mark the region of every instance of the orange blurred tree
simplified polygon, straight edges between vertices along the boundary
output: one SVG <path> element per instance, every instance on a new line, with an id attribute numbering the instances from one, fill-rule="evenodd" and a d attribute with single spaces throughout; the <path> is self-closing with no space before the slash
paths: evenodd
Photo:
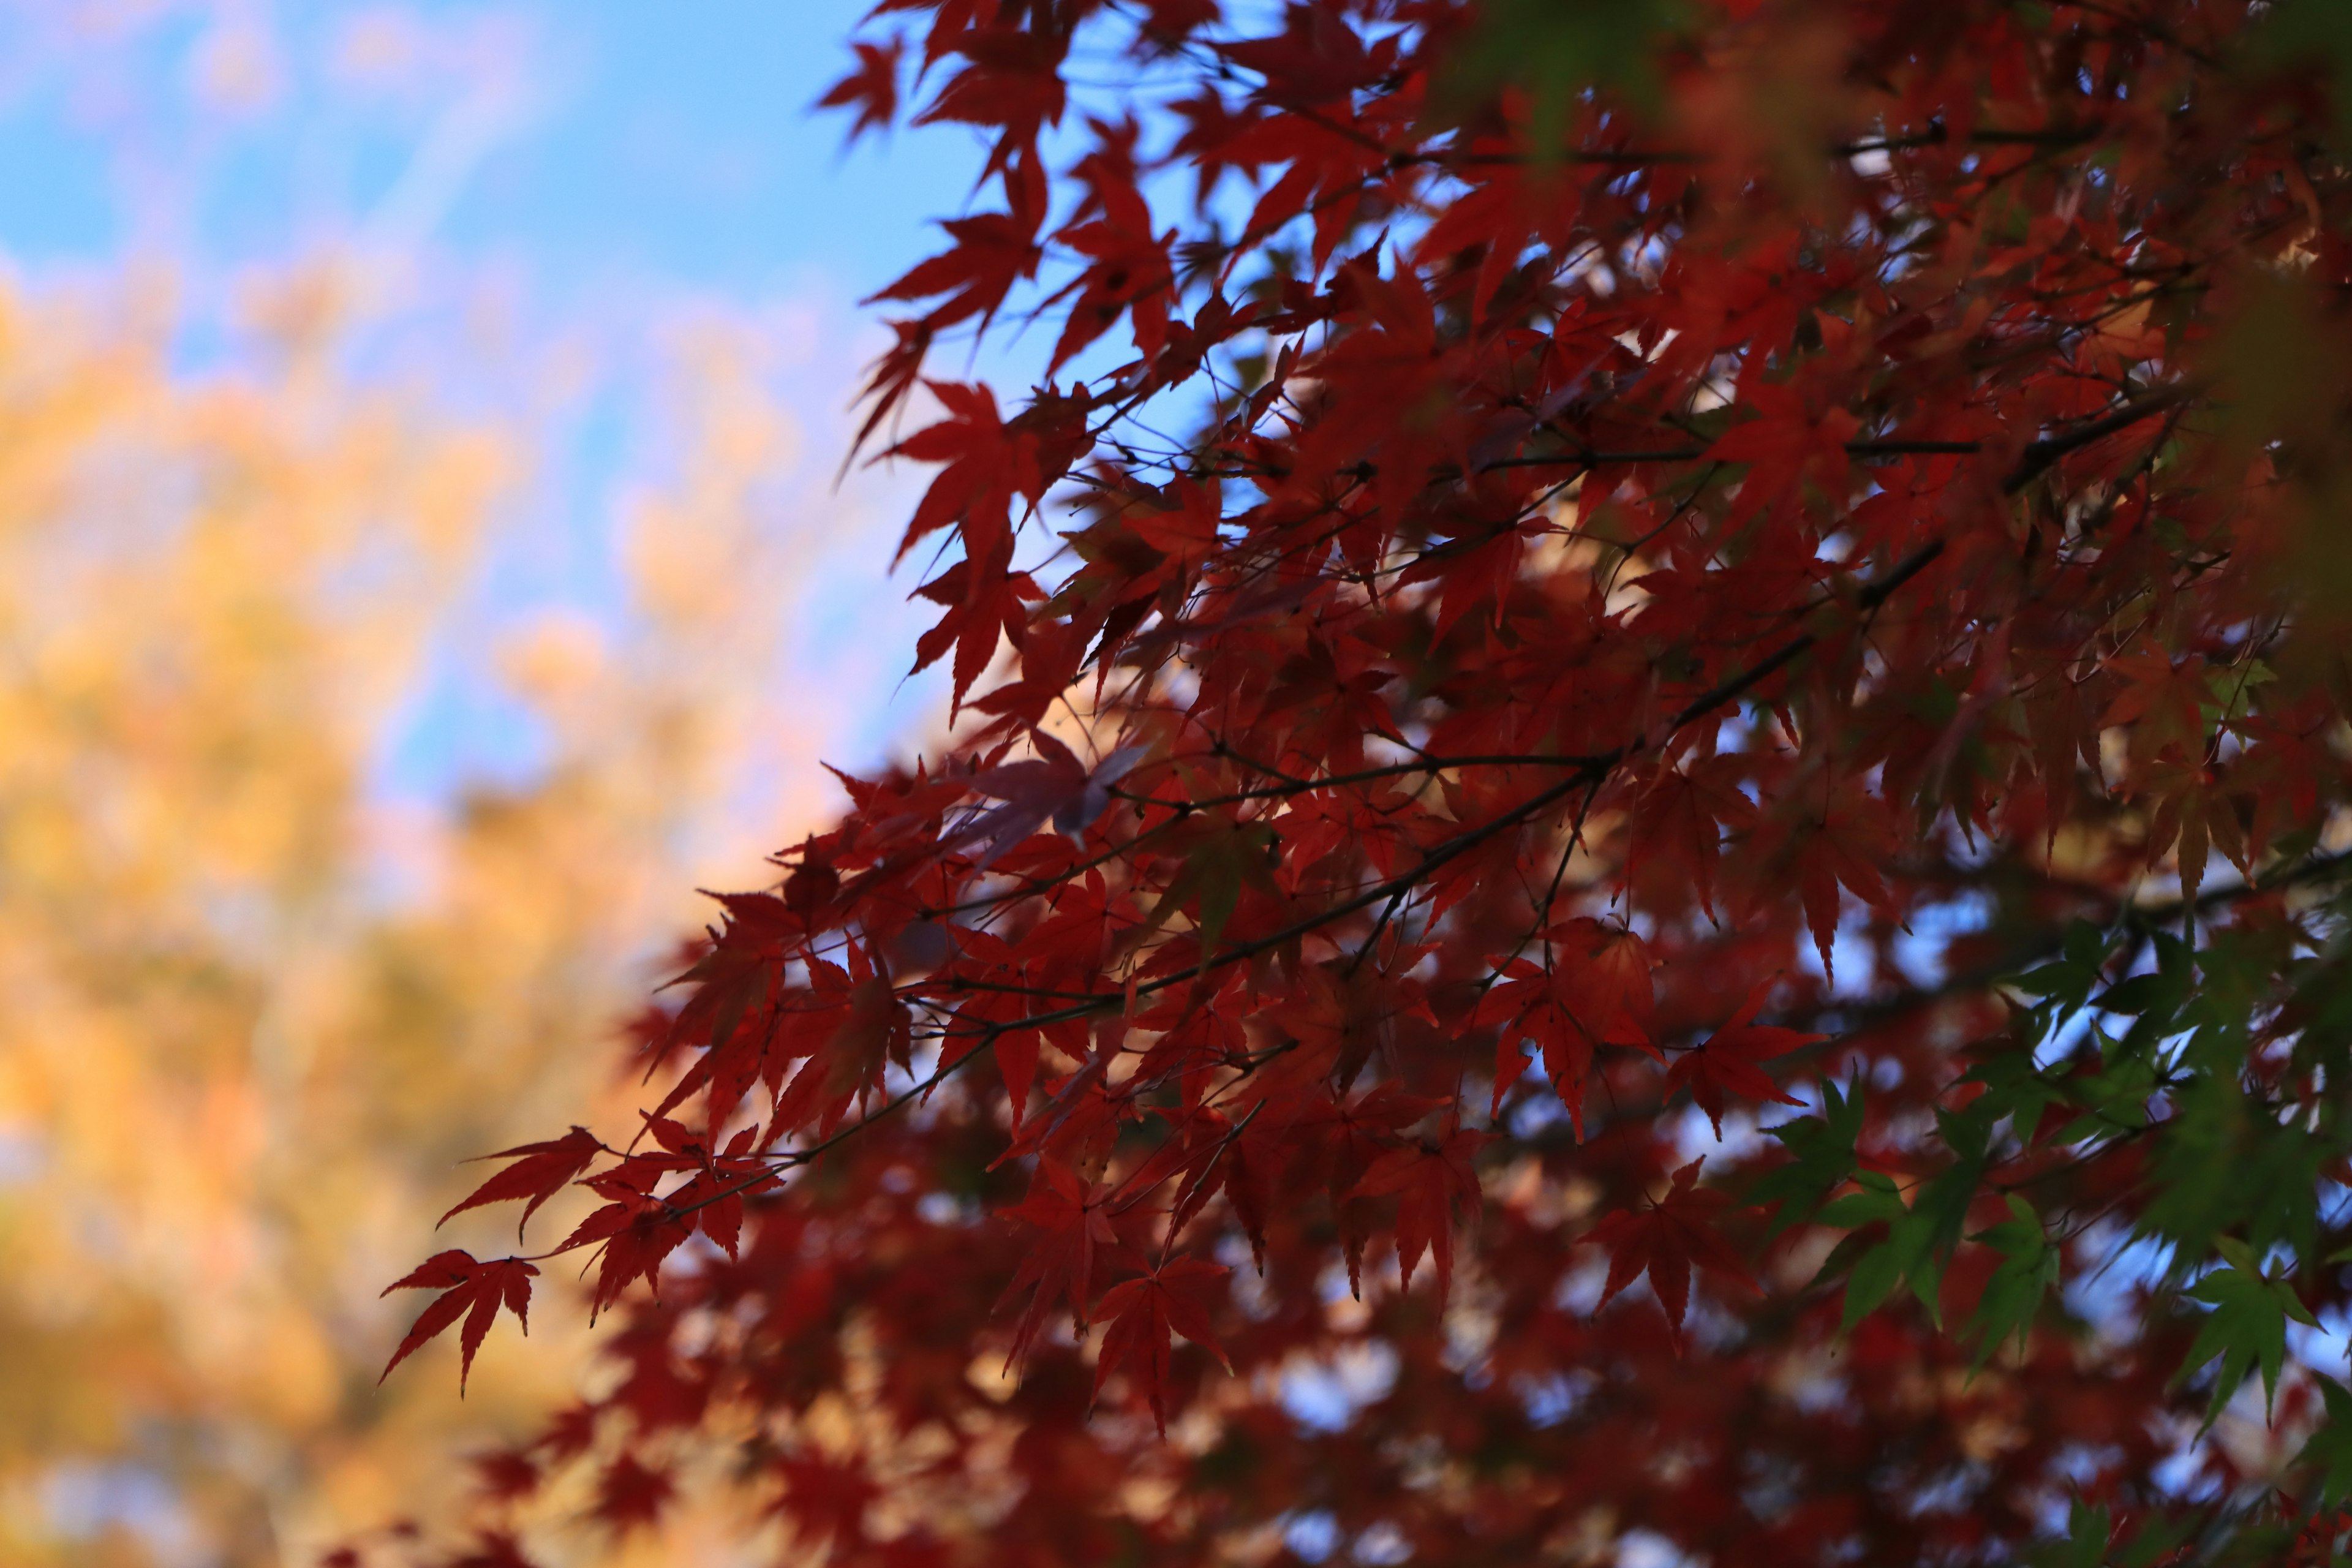
<path id="1" fill-rule="evenodd" d="M 620 504 L 628 607 L 613 624 L 550 617 L 506 628 L 509 682 L 547 728 L 549 762 L 526 785 L 478 791 L 444 819 L 372 800 L 368 777 L 435 643 L 484 622 L 467 584 L 513 518 L 538 435 L 523 416 L 458 419 L 427 388 L 360 383 L 339 371 L 338 273 L 325 267 L 271 289 L 234 369 L 193 374 L 171 363 L 173 312 L 153 289 L 0 291 L 0 1560 L 11 1563 L 308 1561 L 318 1544 L 392 1515 L 454 1506 L 456 1461 L 572 1386 L 563 1318 L 457 1407 L 435 1387 L 375 1388 L 396 1304 L 377 1300 L 387 1268 L 464 1182 L 454 1161 L 511 1138 L 515 1106 L 597 1107 L 631 971 L 687 912 L 679 892 L 719 853 L 704 823 L 740 802 L 742 736 L 790 587 L 784 573 L 743 576 L 781 544 L 772 490 L 795 439 L 740 330 L 687 331 L 670 353 L 668 462 Z"/>

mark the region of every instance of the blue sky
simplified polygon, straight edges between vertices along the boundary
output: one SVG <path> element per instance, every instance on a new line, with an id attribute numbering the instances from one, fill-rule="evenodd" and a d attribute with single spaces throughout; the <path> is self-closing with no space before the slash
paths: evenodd
<path id="1" fill-rule="evenodd" d="M 572 0 L 546 4 L 183 4 L 130 38 L 94 36 L 54 20 L 76 7 L 60 0 L 9 0 L 0 16 L 14 63 L 0 75 L 0 238 L 28 262 L 119 255 L 149 226 L 170 226 L 173 242 L 218 258 L 265 255 L 322 226 L 361 216 L 390 192 L 425 144 L 477 96 L 500 100 L 471 140 L 462 182 L 435 222 L 435 242 L 462 254 L 521 261 L 557 289 L 643 279 L 747 293 L 821 274 L 860 294 L 925 252 L 925 218 L 955 209 L 970 185 L 969 143 L 950 132 L 873 139 L 845 153 L 839 120 L 807 110 L 848 59 L 844 39 L 866 5 L 834 0 Z M 357 37 L 398 47 L 405 33 L 426 78 L 367 100 L 335 57 Z M 262 102 L 227 116 L 204 102 L 205 75 L 234 76 L 240 29 L 264 45 Z M 164 184 L 201 198 L 195 214 L 140 212 L 142 187 Z"/>
<path id="2" fill-rule="evenodd" d="M 380 760 L 379 791 L 407 802 L 446 800 L 469 780 L 528 774 L 540 751 L 530 719 L 489 680 L 482 629 L 523 611 L 566 606 L 609 617 L 618 595 L 609 534 L 613 481 L 655 440 L 644 382 L 631 385 L 630 336 L 653 317 L 696 308 L 767 318 L 795 312 L 817 324 L 790 394 L 809 429 L 808 470 L 829 479 L 845 431 L 841 422 L 874 329 L 855 302 L 939 245 L 929 220 L 962 206 L 980 160 L 961 132 L 901 132 L 844 148 L 845 121 L 810 107 L 849 62 L 845 39 L 871 0 L 0 0 L 0 250 L 32 277 L 100 271 L 142 258 L 168 258 L 193 297 L 187 352 L 201 359 L 243 276 L 329 248 L 398 257 L 429 318 L 434 289 L 499 280 L 533 335 L 594 337 L 621 373 L 557 426 L 532 523 L 483 568 L 476 619 L 444 640 Z M 862 765 L 919 727 L 936 694 L 896 685 L 917 624 L 900 605 L 909 583 L 885 581 L 887 510 L 914 476 L 865 485 L 867 538 L 827 556 L 825 582 L 791 637 L 781 680 L 855 679 L 871 690 L 832 754 Z M 458 353 L 435 372 L 460 397 L 477 371 Z M 857 640 L 892 646 L 847 668 L 828 656 Z M 828 506 L 825 484 L 803 483 L 800 505 Z"/>

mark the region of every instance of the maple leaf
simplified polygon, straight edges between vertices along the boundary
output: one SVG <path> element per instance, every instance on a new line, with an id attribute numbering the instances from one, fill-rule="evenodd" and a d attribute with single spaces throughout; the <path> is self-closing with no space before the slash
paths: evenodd
<path id="1" fill-rule="evenodd" d="M 1179 1257 L 1158 1265 L 1150 1273 L 1120 1282 L 1104 1293 L 1097 1311 L 1107 1322 L 1093 1388 L 1097 1398 L 1106 1381 L 1116 1371 L 1124 1371 L 1143 1390 L 1160 1431 L 1166 1434 L 1165 1402 L 1172 1360 L 1172 1334 L 1180 1334 L 1212 1352 L 1230 1372 L 1230 1362 L 1215 1341 L 1211 1324 L 1211 1289 L 1231 1271 L 1226 1267 L 1189 1257 Z"/>
<path id="2" fill-rule="evenodd" d="M 1005 803 L 992 810 L 974 813 L 942 842 L 950 849 L 977 842 L 982 847 L 972 869 L 982 869 L 1051 820 L 1055 829 L 1082 843 L 1084 832 L 1108 807 L 1110 789 L 1149 753 L 1147 748 L 1131 746 L 1116 749 L 1090 770 L 1061 742 L 1043 730 L 1031 734 L 1037 758 L 997 764 L 972 775 L 968 783 L 974 793 Z"/>
<path id="3" fill-rule="evenodd" d="M 1401 1199 L 1397 1223 L 1397 1249 L 1403 1284 L 1408 1289 L 1418 1260 L 1425 1252 L 1433 1259 L 1441 1306 L 1450 1294 L 1455 1225 L 1462 1211 L 1476 1212 L 1480 1186 L 1472 1162 L 1477 1151 L 1492 1135 L 1450 1123 L 1434 1141 L 1412 1142 L 1383 1153 L 1372 1162 L 1354 1186 L 1353 1195 L 1376 1196 L 1393 1193 Z"/>
<path id="4" fill-rule="evenodd" d="M 1276 899 L 1281 895 L 1270 864 L 1279 841 L 1273 827 L 1262 821 L 1240 822 L 1213 812 L 1192 816 L 1159 838 L 1156 847 L 1181 858 L 1181 865 L 1156 902 L 1127 940 L 1137 943 L 1190 904 L 1203 958 L 1213 950 L 1246 885 Z"/>
<path id="5" fill-rule="evenodd" d="M 887 130 L 895 117 L 898 101 L 897 74 L 904 45 L 895 37 L 883 46 L 855 39 L 851 45 L 858 58 L 858 68 L 830 87 L 817 100 L 817 108 L 856 108 L 857 112 L 846 137 L 852 145 L 869 129 Z"/>
<path id="6" fill-rule="evenodd" d="M 2210 850 L 2218 847 L 2243 876 L 2252 870 L 2237 795 L 2213 768 L 2184 761 L 2178 748 L 2168 748 L 2145 770 L 2141 783 L 2154 802 L 2147 837 L 2150 859 L 2171 848 L 2184 897 L 2194 900 L 2201 885 Z"/>
<path id="7" fill-rule="evenodd" d="M 960 710 L 965 693 L 987 668 L 1003 636 L 1018 635 L 1026 619 L 1023 603 L 1045 597 L 1026 574 L 995 570 L 975 570 L 966 559 L 917 590 L 918 595 L 947 606 L 947 614 L 918 640 L 912 674 L 929 667 L 951 647 L 957 653 L 952 664 L 951 709 Z M 1004 521 L 999 510 L 992 526 L 1002 532 Z"/>
<path id="8" fill-rule="evenodd" d="M 2340 1506 L 2352 1498 L 2352 1391 L 2333 1378 L 2323 1376 L 2316 1378 L 2327 1419 L 2315 1431 L 2297 1458 L 2297 1466 L 2316 1474 L 2317 1500 L 2320 1507 Z"/>
<path id="9" fill-rule="evenodd" d="M 1018 1322 L 1006 1368 L 1021 1364 L 1058 1304 L 1066 1304 L 1076 1329 L 1086 1327 L 1098 1257 L 1119 1246 L 1101 1193 L 1056 1159 L 1047 1154 L 1039 1159 L 1027 1195 L 1007 1214 L 1041 1232 L 1025 1248 L 1021 1263 L 998 1304 L 999 1310 L 1027 1288 L 1030 1300 Z"/>
<path id="10" fill-rule="evenodd" d="M 1793 873 L 1807 923 L 1826 973 L 1833 976 L 1832 949 L 1841 912 L 1840 888 L 1844 888 L 1884 914 L 1892 912 L 1891 898 L 1879 868 L 1892 858 L 1895 840 L 1885 803 L 1851 780 L 1828 788 L 1826 803 L 1819 787 L 1808 788 L 1805 799 L 1783 803 L 1777 858 Z M 1769 897 L 1785 896 L 1785 884 L 1769 884 Z"/>
<path id="11" fill-rule="evenodd" d="M 1328 100 L 1375 80 L 1379 71 L 1357 33 L 1334 11 L 1319 6 L 1294 5 L 1287 8 L 1283 33 L 1270 37 L 1224 43 L 1219 47 L 1225 58 L 1265 78 L 1269 98 L 1312 102 Z"/>
<path id="12" fill-rule="evenodd" d="M 2203 1422 L 2210 1428 L 2252 1370 L 2261 1370 L 2267 1415 L 2285 1358 L 2285 1323 L 2289 1319 L 2315 1329 L 2318 1322 L 2286 1280 L 2263 1274 L 2245 1244 L 2225 1237 L 2218 1244 L 2225 1258 L 2225 1266 L 2212 1269 L 2186 1293 L 2210 1307 L 2175 1376 L 2182 1380 L 2217 1359 L 2221 1363 Z"/>
<path id="13" fill-rule="evenodd" d="M 1654 1052 L 1654 993 L 1647 946 L 1639 936 L 1586 918 L 1550 927 L 1544 934 L 1550 961 L 1546 966 L 1527 959 L 1516 959 L 1501 971 L 1507 978 L 1491 988 L 1472 1016 L 1473 1025 L 1501 1023 L 1492 1106 L 1498 1110 L 1506 1094 L 1524 1072 L 1528 1058 L 1518 1049 L 1520 1040 L 1534 1042 L 1542 1056 L 1546 1071 L 1581 1137 L 1583 1097 L 1598 1046 L 1612 1045 Z"/>
<path id="14" fill-rule="evenodd" d="M 572 1182 L 604 1149 L 600 1139 L 576 1124 L 563 1138 L 520 1145 L 480 1159 L 513 1159 L 516 1163 L 491 1177 L 441 1216 L 440 1225 L 467 1209 L 523 1197 L 529 1200 L 518 1224 L 519 1239 L 532 1213 L 563 1187 Z"/>
<path id="15" fill-rule="evenodd" d="M 478 1262 L 467 1251 L 453 1249 L 437 1254 L 381 1292 L 404 1289 L 442 1289 L 442 1293 L 416 1319 L 379 1376 L 379 1384 L 411 1353 L 464 1318 L 461 1332 L 461 1395 L 470 1373 L 471 1363 L 501 1307 L 512 1312 L 526 1330 L 532 1279 L 540 1272 L 534 1265 L 517 1258 Z"/>
<path id="16" fill-rule="evenodd" d="M 1736 426 L 1710 445 L 1706 455 L 1711 460 L 1749 464 L 1740 492 L 1741 510 L 1770 510 L 1786 504 L 1801 480 L 1811 478 L 1841 500 L 1843 479 L 1851 465 L 1844 445 L 1859 426 L 1857 418 L 1848 410 L 1834 408 L 1815 412 L 1804 409 L 1794 396 L 1769 384 L 1757 386 L 1750 395 L 1751 405 L 1764 411 L 1761 416 Z"/>
<path id="17" fill-rule="evenodd" d="M 1756 820 L 1756 807 L 1738 787 L 1738 778 L 1751 763 L 1737 753 L 1713 756 L 1675 767 L 1662 767 L 1635 804 L 1636 848 L 1627 856 L 1625 874 L 1629 881 L 1643 865 L 1660 865 L 1688 879 L 1710 921 L 1714 918 L 1713 894 L 1724 833 L 1746 831 Z"/>
<path id="18" fill-rule="evenodd" d="M 530 1453 L 513 1448 L 499 1448 L 478 1456 L 471 1462 L 481 1489 L 486 1495 L 501 1501 L 519 1500 L 535 1491 L 542 1478 L 541 1467 Z"/>
<path id="19" fill-rule="evenodd" d="M 616 1457 L 598 1479 L 596 1515 L 607 1523 L 625 1531 L 653 1524 L 672 1497 L 676 1487 L 667 1474 L 641 1463 L 635 1455 L 625 1452 Z"/>
<path id="20" fill-rule="evenodd" d="M 2203 750 L 2206 726 L 2202 710 L 2211 700 L 2210 680 L 2204 658 L 2192 655 L 2178 662 L 2161 651 L 2152 649 L 2110 658 L 2107 668 L 2124 678 L 2124 685 L 2099 721 L 2101 728 L 2130 726 L 2132 756 L 2142 760 L 2152 758 L 2170 745 L 2193 752 Z"/>
<path id="21" fill-rule="evenodd" d="M 615 1301 L 629 1284 L 641 1278 L 656 1282 L 662 1262 L 692 1234 L 688 1223 L 667 1205 L 631 1183 L 650 1186 L 664 1166 L 635 1160 L 635 1168 L 604 1173 L 591 1184 L 612 1201 L 586 1216 L 556 1250 L 568 1251 L 589 1247 L 601 1247 L 598 1280 L 591 1300 L 591 1319 Z"/>
<path id="22" fill-rule="evenodd" d="M 1753 1205 L 1774 1205 L 1774 1215 L 1766 1234 L 1768 1241 L 1790 1226 L 1812 1216 L 1827 1196 L 1852 1175 L 1858 1158 L 1858 1146 L 1867 1117 L 1864 1084 L 1857 1078 L 1843 1094 L 1835 1083 L 1824 1080 L 1822 1085 L 1822 1116 L 1797 1118 L 1764 1130 L 1790 1156 L 1788 1163 L 1768 1171 L 1748 1193 Z"/>
<path id="23" fill-rule="evenodd" d="M 1759 1064 L 1829 1037 L 1782 1027 L 1755 1025 L 1754 1020 L 1780 977 L 1769 976 L 1753 987 L 1740 1006 L 1706 1041 L 1685 1049 L 1668 1069 L 1666 1093 L 1687 1086 L 1696 1103 L 1705 1110 L 1719 1141 L 1726 1091 L 1748 1100 L 1801 1106 L 1802 1101 L 1782 1089 Z"/>
<path id="24" fill-rule="evenodd" d="M 1153 235 L 1149 209 L 1129 179 L 1097 184 L 1105 216 L 1095 222 L 1067 226 L 1056 236 L 1061 244 L 1096 259 L 1080 279 L 1078 298 L 1068 307 L 1065 328 L 1048 363 L 1049 375 L 1108 329 L 1123 310 L 1131 314 L 1138 351 L 1148 359 L 1157 358 L 1168 336 L 1168 283 L 1171 272 L 1166 248 L 1169 237 Z"/>
<path id="25" fill-rule="evenodd" d="M 953 525 L 963 528 L 969 553 L 992 555 L 1008 531 L 1007 508 L 1013 493 L 1027 494 L 1034 500 L 1042 487 L 1029 443 L 1020 440 L 1001 416 L 992 393 L 985 387 L 930 380 L 925 384 L 950 416 L 907 437 L 881 456 L 940 464 L 907 528 L 897 553 L 899 560 L 929 533 Z M 928 587 L 940 603 L 953 603 L 948 584 L 961 588 L 964 579 L 945 575 Z"/>
<path id="26" fill-rule="evenodd" d="M 1980 1368 L 1998 1348 L 2013 1336 L 2023 1344 L 2046 1295 L 2061 1282 L 2061 1249 L 2052 1245 L 2042 1220 L 2020 1195 L 2010 1194 L 2005 1200 L 2011 1217 L 1989 1230 L 1969 1237 L 2000 1251 L 2003 1259 L 1986 1282 L 1971 1321 L 1979 1337 L 1973 1364 Z"/>
<path id="27" fill-rule="evenodd" d="M 1738 1207 L 1727 1193 L 1696 1185 L 1704 1162 L 1703 1156 L 1673 1172 L 1669 1191 L 1643 1210 L 1620 1210 L 1604 1216 L 1583 1238 L 1610 1250 L 1611 1263 L 1600 1305 L 1603 1306 L 1646 1271 L 1653 1289 L 1677 1335 L 1685 1319 L 1692 1268 L 1751 1291 L 1758 1289 L 1752 1273 L 1719 1234 L 1720 1217 Z"/>
<path id="28" fill-rule="evenodd" d="M 845 1545 L 863 1542 L 866 1510 L 881 1494 L 881 1489 L 856 1458 L 831 1459 L 819 1450 L 805 1457 L 786 1458 L 777 1468 L 785 1487 L 782 1510 L 787 1514 L 801 1538 L 821 1546 L 837 1542 Z"/>
<path id="29" fill-rule="evenodd" d="M 1034 143 L 1042 124 L 1059 120 L 1066 90 L 1056 68 L 1066 44 L 1050 33 L 1002 25 L 974 28 L 955 40 L 950 47 L 973 64 L 951 78 L 934 100 L 916 119 L 916 124 L 951 122 L 1002 129 L 1004 133 L 992 162 L 1003 163 L 1012 146 Z"/>

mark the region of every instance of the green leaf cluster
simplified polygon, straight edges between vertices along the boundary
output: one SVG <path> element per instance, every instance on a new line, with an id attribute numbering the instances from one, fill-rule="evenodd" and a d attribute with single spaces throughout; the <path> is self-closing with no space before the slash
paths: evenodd
<path id="1" fill-rule="evenodd" d="M 1919 1185 L 1908 1204 L 1895 1179 L 1876 1171 L 1861 1171 L 1853 1178 L 1860 1190 L 1833 1200 L 1821 1210 L 1819 1222 L 1856 1231 L 1832 1251 L 1822 1270 L 1824 1278 L 1843 1267 L 1848 1269 L 1842 1323 L 1847 1331 L 1904 1284 L 1940 1327 L 1942 1276 L 1965 1230 L 1968 1212 L 1979 1190 L 1987 1152 L 1981 1125 L 1974 1118 L 1945 1112 L 1940 1118 L 1947 1142 L 1961 1158 Z M 1867 1242 L 1860 1233 L 1880 1223 L 1886 1226 L 1883 1241 Z"/>

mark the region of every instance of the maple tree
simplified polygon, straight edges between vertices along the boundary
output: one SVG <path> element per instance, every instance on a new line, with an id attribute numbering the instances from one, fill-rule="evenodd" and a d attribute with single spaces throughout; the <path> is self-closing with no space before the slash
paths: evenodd
<path id="1" fill-rule="evenodd" d="M 2334 104 L 2352 48 L 2331 6 L 2241 0 L 1311 1 L 1270 16 L 1201 0 L 886 0 L 831 101 L 865 131 L 898 116 L 979 130 L 982 190 L 940 252 L 878 292 L 896 337 L 873 374 L 866 437 L 937 472 L 905 534 L 960 718 L 943 755 L 846 786 L 848 814 L 779 858 L 775 886 L 735 894 L 639 1029 L 657 1092 L 637 1126 L 533 1144 L 464 1204 L 588 1190 L 598 1206 L 544 1251 L 428 1265 L 404 1283 L 448 1286 L 405 1342 L 528 1300 L 527 1267 L 577 1257 L 620 1328 L 612 1376 L 490 1474 L 505 1498 L 586 1471 L 612 1523 L 656 1519 L 685 1454 L 717 1441 L 799 1550 L 852 1562 L 1604 1561 L 1627 1549 L 1726 1563 L 2325 1559 L 2352 1482 L 2347 1322 L 2345 820 L 2343 463 L 2352 201 Z M 951 378 L 951 346 L 1041 321 L 1052 348 L 1024 399 Z M 463 1562 L 528 1560 L 495 1521 Z"/>

